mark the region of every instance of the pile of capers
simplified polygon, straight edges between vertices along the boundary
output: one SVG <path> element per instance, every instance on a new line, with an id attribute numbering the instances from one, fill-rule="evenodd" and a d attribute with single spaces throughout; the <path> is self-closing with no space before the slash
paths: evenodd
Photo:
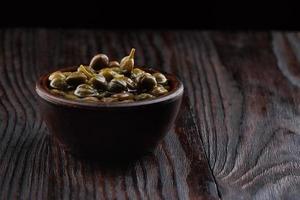
<path id="1" fill-rule="evenodd" d="M 120 62 L 116 61 L 109 61 L 108 55 L 102 54 L 95 55 L 90 62 L 89 66 L 80 65 L 77 69 L 77 71 L 71 72 L 66 72 L 56 71 L 49 76 L 49 84 L 51 93 L 62 96 L 68 99 L 77 100 L 81 100 L 91 102 L 129 102 L 145 100 L 153 98 L 167 94 L 170 90 L 166 76 L 164 74 L 157 72 L 153 73 L 149 73 L 139 68 L 134 66 L 134 59 L 135 49 L 133 48 L 128 56 L 125 56 Z"/>

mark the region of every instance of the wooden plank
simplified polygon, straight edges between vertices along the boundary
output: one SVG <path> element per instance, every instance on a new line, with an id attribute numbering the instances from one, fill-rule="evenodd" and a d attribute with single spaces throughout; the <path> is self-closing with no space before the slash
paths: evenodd
<path id="1" fill-rule="evenodd" d="M 299 185 L 299 79 L 300 41 L 298 33 L 249 33 L 232 33 L 185 31 L 173 32 L 135 31 L 116 32 L 84 30 L 28 30 L 16 29 L 0 31 L 0 199 L 28 198 L 33 199 L 58 199 L 81 198 L 99 199 L 116 197 L 123 199 L 149 198 L 150 194 L 155 198 L 197 198 L 201 193 L 205 199 L 207 195 L 216 196 L 216 190 L 212 181 L 214 176 L 222 199 L 296 199 L 300 196 Z M 190 114 L 182 116 L 180 126 L 172 131 L 155 154 L 137 163 L 130 172 L 124 172 L 120 175 L 115 172 L 103 172 L 96 166 L 74 160 L 56 148 L 50 148 L 51 141 L 45 137 L 47 132 L 36 108 L 36 96 L 33 89 L 37 76 L 51 69 L 83 63 L 88 63 L 90 57 L 97 52 L 106 52 L 114 58 L 121 58 L 132 46 L 137 48 L 137 63 L 176 73 L 184 82 L 195 116 L 186 104 L 184 108 Z M 202 160 L 195 155 L 201 155 L 200 140 L 201 138 L 213 176 L 202 177 L 197 170 L 202 169 Z M 206 181 L 213 184 L 205 189 L 200 185 Z M 187 118 L 195 120 L 199 129 Z M 180 158 L 182 162 L 176 162 L 176 158 Z"/>
<path id="2" fill-rule="evenodd" d="M 201 35 L 204 45 L 203 68 L 205 73 L 199 75 L 202 80 L 208 77 L 201 93 L 209 97 L 204 100 L 202 110 L 198 109 L 199 123 L 209 122 L 210 129 L 204 134 L 204 144 L 209 154 L 211 168 L 216 178 L 222 199 L 299 199 L 300 195 L 300 169 L 300 162 L 299 147 L 300 143 L 299 108 L 299 47 L 299 36 L 294 33 L 260 33 L 256 34 L 250 33 L 237 34 L 233 33 L 214 33 Z"/>
<path id="3" fill-rule="evenodd" d="M 197 127 L 190 107 L 186 98 L 176 125 L 167 136 L 154 154 L 145 157 L 125 167 L 117 168 L 113 166 L 108 168 L 101 165 L 77 159 L 65 153 L 54 144 L 49 136 L 45 126 L 37 109 L 37 96 L 34 92 L 35 79 L 41 74 L 51 69 L 83 63 L 87 63 L 89 58 L 97 52 L 105 52 L 117 58 L 124 54 L 133 46 L 140 50 L 137 63 L 148 63 L 148 66 L 157 66 L 162 69 L 178 72 L 176 68 L 164 63 L 164 54 L 171 55 L 172 51 L 162 50 L 166 44 L 162 43 L 169 34 L 148 32 L 143 33 L 125 32 L 118 33 L 94 31 L 58 31 L 13 29 L 0 31 L 0 153 L 0 199 L 218 199 L 218 192 L 205 155 L 202 146 L 200 133 Z M 165 60 L 174 64 L 176 60 Z"/>

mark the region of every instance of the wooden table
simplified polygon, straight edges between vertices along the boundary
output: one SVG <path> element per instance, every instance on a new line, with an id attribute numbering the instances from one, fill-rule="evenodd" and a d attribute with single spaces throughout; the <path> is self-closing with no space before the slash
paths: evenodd
<path id="1" fill-rule="evenodd" d="M 96 30 L 37 30 L 11 29 L 13 30 L 0 30 L 0 199 L 219 199 L 300 199 L 300 193 L 300 40 L 300 35 L 296 33 L 265 32 L 255 33 L 250 32 L 236 33 L 223 32 L 171 31 L 156 32 L 152 31 L 121 31 L 117 32 Z M 186 95 L 176 124 L 154 153 L 125 166 L 103 166 L 98 163 L 81 160 L 67 154 L 54 144 L 43 122 L 37 107 L 37 96 L 34 90 L 35 82 L 38 76 L 52 69 L 85 63 L 96 53 L 105 52 L 111 57 L 118 59 L 132 48 L 137 48 L 136 61 L 140 65 L 153 67 L 177 74 L 184 82 Z"/>

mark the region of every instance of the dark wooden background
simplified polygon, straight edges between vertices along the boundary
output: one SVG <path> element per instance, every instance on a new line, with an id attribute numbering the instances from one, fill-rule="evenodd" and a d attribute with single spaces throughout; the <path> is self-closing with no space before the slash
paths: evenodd
<path id="1" fill-rule="evenodd" d="M 300 199 L 300 88 L 300 37 L 299 33 L 265 32 L 209 32 L 187 31 L 129 31 L 53 30 L 8 29 L 0 31 L 0 199 L 219 199 Z M 177 123 L 154 153 L 126 166 L 114 166 L 104 167 L 98 163 L 80 160 L 66 154 L 53 143 L 37 109 L 37 96 L 34 90 L 34 85 L 38 76 L 53 68 L 88 63 L 90 58 L 97 52 L 105 52 L 111 57 L 119 59 L 132 47 L 137 49 L 136 62 L 141 65 L 154 67 L 175 73 L 184 81 L 187 97 L 184 101 Z"/>

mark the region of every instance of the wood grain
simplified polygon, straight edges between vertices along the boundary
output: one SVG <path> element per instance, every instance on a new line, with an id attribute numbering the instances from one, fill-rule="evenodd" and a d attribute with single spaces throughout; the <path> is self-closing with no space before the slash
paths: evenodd
<path id="1" fill-rule="evenodd" d="M 300 198 L 299 181 L 300 170 L 299 149 L 299 117 L 298 110 L 299 88 L 297 84 L 299 77 L 299 62 L 295 46 L 299 45 L 299 41 L 291 41 L 297 38 L 296 34 L 269 33 L 253 34 L 249 33 L 244 35 L 234 34 L 214 34 L 211 41 L 207 39 L 208 52 L 215 57 L 215 68 L 222 71 L 216 71 L 216 76 L 222 83 L 220 87 L 220 94 L 222 101 L 216 101 L 216 105 L 223 104 L 224 108 L 218 110 L 223 110 L 222 121 L 224 128 L 218 130 L 217 146 L 225 146 L 227 151 L 218 151 L 210 156 L 214 165 L 211 165 L 223 198 L 229 199 L 238 194 L 241 199 L 296 199 Z M 220 77 L 226 77 L 230 81 L 223 81 Z M 221 115 L 214 115 L 213 119 L 217 120 Z M 225 161 L 219 158 L 226 157 Z"/>
<path id="2" fill-rule="evenodd" d="M 27 30 L 17 29 L 0 31 L 0 135 L 0 199 L 218 199 L 218 193 L 214 178 L 210 170 L 202 144 L 200 135 L 190 106 L 186 97 L 180 115 L 175 126 L 155 152 L 132 163 L 106 164 L 77 159 L 61 150 L 50 137 L 37 108 L 37 96 L 34 91 L 35 81 L 39 75 L 51 69 L 83 63 L 87 63 L 92 55 L 98 52 L 108 52 L 108 54 L 120 59 L 132 46 L 136 46 L 140 51 L 138 62 L 152 65 L 156 58 L 163 60 L 152 43 L 156 33 L 118 33 L 94 31 Z M 147 45 L 153 49 L 142 48 Z M 147 40 L 147 44 L 140 43 Z"/>
<path id="3" fill-rule="evenodd" d="M 300 37 L 299 33 L 263 32 L 256 33 L 250 32 L 237 33 L 184 31 L 171 32 L 137 31 L 63 30 L 31 30 L 16 29 L 0 31 L 0 195 L 0 199 L 187 199 L 211 199 L 220 197 L 224 199 L 300 199 L 300 156 L 299 152 L 300 138 L 299 100 L 300 96 Z M 98 52 L 107 52 L 113 58 L 120 59 L 132 46 L 137 49 L 137 63 L 176 73 L 184 82 L 191 105 L 185 104 L 176 127 L 166 138 L 154 155 L 150 155 L 124 170 L 116 169 L 104 169 L 95 164 L 77 160 L 58 149 L 47 136 L 47 132 L 36 107 L 36 96 L 33 89 L 36 78 L 41 74 L 51 69 L 83 63 L 88 63 L 91 56 Z M 201 146 L 201 139 L 212 174 L 210 175 Z"/>

